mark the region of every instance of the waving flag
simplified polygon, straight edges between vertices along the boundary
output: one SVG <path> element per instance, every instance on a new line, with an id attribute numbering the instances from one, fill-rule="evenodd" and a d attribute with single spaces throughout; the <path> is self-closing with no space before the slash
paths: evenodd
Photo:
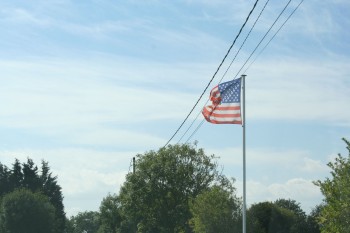
<path id="1" fill-rule="evenodd" d="M 241 78 L 220 84 L 216 86 L 211 90 L 210 97 L 212 104 L 207 106 L 203 108 L 202 113 L 207 121 L 216 124 L 242 124 L 241 113 L 240 100 L 241 94 Z"/>

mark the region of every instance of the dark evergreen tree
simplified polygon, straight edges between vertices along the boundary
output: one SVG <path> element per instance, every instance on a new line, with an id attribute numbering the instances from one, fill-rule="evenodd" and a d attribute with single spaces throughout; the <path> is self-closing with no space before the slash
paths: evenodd
<path id="1" fill-rule="evenodd" d="M 57 177 L 52 175 L 49 167 L 47 162 L 42 161 L 40 173 L 38 168 L 31 159 L 28 158 L 26 163 L 21 164 L 17 158 L 12 166 L 12 169 L 8 169 L 5 165 L 0 164 L 0 198 L 8 193 L 12 192 L 18 189 L 24 188 L 30 190 L 35 193 L 39 192 L 45 195 L 48 199 L 50 203 L 54 206 L 55 210 L 55 222 L 54 233 L 63 233 L 65 230 L 65 221 L 66 219 L 64 209 L 63 200 L 63 196 L 61 191 L 61 187 L 57 183 Z"/>
<path id="2" fill-rule="evenodd" d="M 5 194 L 9 192 L 10 188 L 9 178 L 10 174 L 10 172 L 8 168 L 2 164 L 0 162 L 0 198 Z"/>
<path id="3" fill-rule="evenodd" d="M 44 195 L 48 196 L 49 200 L 55 208 L 56 212 L 55 211 L 56 219 L 56 228 L 59 230 L 56 232 L 63 232 L 65 228 L 65 221 L 66 219 L 64 210 L 63 199 L 61 188 L 57 183 L 57 176 L 52 176 L 52 174 L 50 171 L 50 167 L 49 167 L 47 162 L 46 161 L 42 161 L 41 172 L 40 176 L 38 177 L 40 181 L 41 185 L 41 190 Z"/>
<path id="4" fill-rule="evenodd" d="M 10 187 L 8 191 L 9 192 L 13 191 L 14 189 L 24 187 L 22 186 L 23 182 L 23 176 L 22 166 L 18 159 L 15 159 L 15 163 L 13 165 L 8 178 L 9 182 L 9 187 Z"/>
<path id="5" fill-rule="evenodd" d="M 40 181 L 38 173 L 38 169 L 37 167 L 32 160 L 28 158 L 26 163 L 24 163 L 22 164 L 22 168 L 23 178 L 21 187 L 26 188 L 33 191 L 34 192 L 39 191 L 41 188 L 42 184 L 40 184 Z"/>

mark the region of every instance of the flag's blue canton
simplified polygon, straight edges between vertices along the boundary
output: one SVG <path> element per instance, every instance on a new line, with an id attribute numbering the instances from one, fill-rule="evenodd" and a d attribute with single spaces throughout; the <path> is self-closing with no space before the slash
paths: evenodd
<path id="1" fill-rule="evenodd" d="M 223 83 L 218 86 L 222 100 L 221 99 L 221 103 L 239 103 L 240 101 L 240 94 L 241 84 L 240 80 L 242 79 L 236 79 L 231 81 Z"/>

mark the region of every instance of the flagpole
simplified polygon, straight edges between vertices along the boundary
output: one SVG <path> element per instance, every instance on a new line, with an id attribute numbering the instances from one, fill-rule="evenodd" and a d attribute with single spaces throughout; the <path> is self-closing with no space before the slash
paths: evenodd
<path id="1" fill-rule="evenodd" d="M 245 104 L 245 79 L 246 75 L 241 75 L 242 79 L 242 94 L 243 100 L 242 99 L 243 106 L 242 107 L 243 112 L 242 116 L 243 124 L 242 122 L 243 132 L 243 233 L 246 233 L 246 139 L 245 141 L 246 133 L 246 122 L 245 117 L 246 113 Z"/>

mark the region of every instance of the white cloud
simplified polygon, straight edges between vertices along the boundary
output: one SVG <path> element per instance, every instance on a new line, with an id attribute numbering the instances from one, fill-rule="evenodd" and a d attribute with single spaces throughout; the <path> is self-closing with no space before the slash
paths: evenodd
<path id="1" fill-rule="evenodd" d="M 313 184 L 311 180 L 307 180 L 300 178 L 293 178 L 295 179 L 288 180 L 286 183 L 282 184 L 272 184 L 268 186 L 268 189 L 271 194 L 277 198 L 280 197 L 286 197 L 290 196 L 293 199 L 303 199 L 301 198 L 311 199 L 315 197 L 319 196 L 320 192 L 318 187 Z"/>
<path id="2" fill-rule="evenodd" d="M 328 171 L 327 167 L 324 162 L 322 162 L 319 160 L 315 160 L 308 158 L 304 158 L 303 161 L 304 161 L 304 165 L 301 168 L 301 170 L 307 172 L 312 173 L 316 173 Z"/>
<path id="3" fill-rule="evenodd" d="M 247 187 L 247 202 L 248 206 L 255 203 L 266 201 L 275 201 L 278 199 L 291 199 L 296 201 L 301 204 L 302 209 L 308 213 L 317 205 L 322 203 L 322 195 L 318 187 L 313 184 L 311 180 L 300 178 L 291 178 L 284 182 L 276 183 L 266 183 L 252 180 L 248 180 L 246 185 Z M 242 181 L 238 181 L 236 186 L 238 195 L 243 196 L 242 185 Z"/>

